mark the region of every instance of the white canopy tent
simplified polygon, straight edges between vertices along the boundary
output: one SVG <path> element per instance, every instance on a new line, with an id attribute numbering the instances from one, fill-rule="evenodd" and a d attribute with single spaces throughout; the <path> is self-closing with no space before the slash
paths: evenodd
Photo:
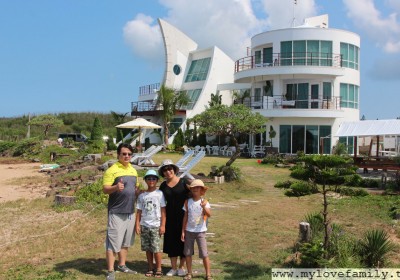
<path id="1" fill-rule="evenodd" d="M 400 135 L 400 119 L 394 119 L 392 120 L 368 120 L 353 122 L 343 122 L 340 126 L 336 134 L 337 137 L 354 136 L 374 136 L 381 135 L 379 136 L 390 135 Z"/>
<path id="2" fill-rule="evenodd" d="M 396 148 L 394 153 L 396 156 L 399 152 L 399 143 L 397 139 L 400 135 L 400 119 L 393 119 L 391 120 L 368 120 L 352 122 L 343 122 L 340 126 L 335 136 L 340 137 L 355 137 L 355 149 L 357 144 L 356 137 L 377 137 L 377 143 L 379 142 L 379 137 L 381 136 L 385 137 L 392 136 L 396 136 Z M 379 145 L 377 144 L 376 152 L 377 156 L 379 152 Z M 356 156 L 356 149 L 354 154 Z M 370 149 L 371 152 L 371 146 Z"/>

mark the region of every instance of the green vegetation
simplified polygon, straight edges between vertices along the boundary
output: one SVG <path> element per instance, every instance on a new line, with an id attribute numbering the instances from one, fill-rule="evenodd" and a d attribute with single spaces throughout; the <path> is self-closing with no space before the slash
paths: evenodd
<path id="1" fill-rule="evenodd" d="M 102 125 L 104 134 L 109 136 L 116 137 L 116 130 L 115 125 L 125 122 L 123 121 L 119 122 L 120 119 L 116 120 L 114 115 L 112 113 L 119 115 L 114 112 L 109 113 L 62 113 L 51 115 L 62 121 L 62 125 L 58 127 L 50 127 L 48 131 L 48 139 L 57 140 L 57 135 L 61 132 L 70 133 L 74 132 L 78 133 L 82 133 L 88 136 L 91 134 L 92 126 L 95 118 L 99 119 Z M 0 140 L 12 142 L 26 138 L 28 130 L 29 117 L 26 115 L 20 117 L 8 118 L 0 118 Z M 30 133 L 30 137 L 38 137 L 39 139 L 43 139 L 44 135 L 42 126 L 31 126 Z M 36 116 L 31 116 L 31 121 L 33 121 Z"/>

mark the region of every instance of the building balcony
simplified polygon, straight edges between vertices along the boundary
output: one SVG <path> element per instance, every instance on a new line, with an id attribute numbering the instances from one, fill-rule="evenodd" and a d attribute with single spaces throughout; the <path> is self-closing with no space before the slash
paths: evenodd
<path id="1" fill-rule="evenodd" d="M 283 96 L 264 96 L 260 98 L 246 98 L 243 103 L 246 106 L 252 109 L 252 110 L 260 112 L 262 115 L 270 117 L 324 117 L 341 116 L 343 111 L 341 107 L 340 97 L 334 97 L 331 99 L 324 98 L 310 99 L 300 99 L 288 100 Z"/>
<path id="2" fill-rule="evenodd" d="M 294 66 L 304 66 L 323 67 L 342 68 L 342 57 L 340 54 L 326 53 L 304 52 L 296 52 L 294 53 L 275 53 L 271 56 L 267 58 L 263 58 L 254 56 L 255 55 L 246 57 L 240 59 L 235 62 L 235 73 L 247 70 L 263 68 L 277 67 Z"/>
<path id="3" fill-rule="evenodd" d="M 139 87 L 139 96 L 142 96 L 154 94 L 160 89 L 160 83 L 156 83 L 152 84 Z"/>
<path id="4" fill-rule="evenodd" d="M 163 106 L 157 106 L 157 105 L 156 101 L 139 101 L 135 102 L 131 102 L 131 116 L 151 116 L 160 115 L 163 110 Z M 176 114 L 179 115 L 183 114 L 186 112 L 187 108 L 186 107 L 188 106 L 186 106 L 176 110 Z M 190 106 L 191 103 L 187 105 Z"/>

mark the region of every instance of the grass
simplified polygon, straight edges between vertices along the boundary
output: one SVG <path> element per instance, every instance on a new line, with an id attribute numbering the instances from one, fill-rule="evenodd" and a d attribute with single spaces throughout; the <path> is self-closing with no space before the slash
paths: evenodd
<path id="1" fill-rule="evenodd" d="M 298 225 L 308 212 L 320 212 L 322 199 L 319 194 L 298 198 L 285 197 L 281 189 L 274 188 L 275 182 L 289 178 L 289 170 L 258 163 L 253 159 L 237 159 L 233 165 L 240 167 L 244 179 L 240 182 L 220 184 L 210 184 L 206 195 L 212 205 L 213 216 L 209 220 L 209 233 L 215 233 L 208 238 L 211 263 L 216 279 L 269 279 L 268 273 L 272 267 L 280 266 L 298 237 Z M 104 242 L 107 210 L 103 206 L 67 212 L 61 212 L 53 207 L 52 199 L 47 198 L 30 201 L 22 200 L 0 204 L 0 235 L 2 254 L 0 258 L 0 279 L 104 279 L 105 269 Z M 345 230 L 359 236 L 368 229 L 378 227 L 388 231 L 393 240 L 398 240 L 398 229 L 388 215 L 391 197 L 371 196 L 360 198 L 330 198 L 329 215 L 333 222 L 341 224 Z M 137 237 L 134 247 L 129 250 L 128 265 L 140 272 L 137 276 L 117 274 L 118 279 L 146 279 L 143 274 L 146 270 L 145 253 L 140 251 L 140 241 Z M 208 175 L 212 165 L 221 166 L 229 159 L 220 157 L 206 157 L 191 171 Z M 159 164 L 164 158 L 169 158 L 176 162 L 182 155 L 174 153 L 159 153 L 153 159 Z M 194 268 L 202 274 L 202 266 L 196 255 L 194 259 Z M 393 253 L 389 258 L 392 266 L 399 266 L 400 262 Z M 164 254 L 163 266 L 165 273 L 169 268 L 169 262 Z"/>

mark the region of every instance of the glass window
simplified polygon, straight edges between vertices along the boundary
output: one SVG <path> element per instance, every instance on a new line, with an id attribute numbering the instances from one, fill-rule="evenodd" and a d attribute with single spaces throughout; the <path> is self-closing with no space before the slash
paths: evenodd
<path id="1" fill-rule="evenodd" d="M 308 83 L 299 83 L 298 86 L 298 91 L 297 95 L 296 108 L 308 108 L 308 95 L 309 89 L 308 91 L 309 85 Z"/>
<path id="2" fill-rule="evenodd" d="M 331 131 L 331 126 L 320 126 L 319 129 L 319 137 L 322 138 L 323 138 L 323 154 L 330 154 L 331 152 Z"/>
<path id="3" fill-rule="evenodd" d="M 320 61 L 320 65 L 323 66 L 332 66 L 332 41 L 321 41 Z"/>
<path id="4" fill-rule="evenodd" d="M 198 60 L 193 60 L 189 68 L 188 74 L 187 75 L 185 81 L 186 82 L 202 81 L 205 80 L 208 74 L 211 58 L 206 58 Z"/>
<path id="5" fill-rule="evenodd" d="M 201 91 L 201 89 L 197 89 L 193 90 L 188 90 L 187 93 L 188 96 L 190 101 L 189 102 L 186 107 L 188 110 L 193 109 L 200 95 Z"/>
<path id="6" fill-rule="evenodd" d="M 359 105 L 359 99 L 358 101 L 359 95 L 359 87 L 355 85 L 351 84 L 340 83 L 340 103 L 342 108 L 353 108 L 358 109 Z"/>
<path id="7" fill-rule="evenodd" d="M 305 136 L 305 126 L 301 125 L 295 125 L 293 126 L 292 145 L 292 153 L 296 153 L 299 151 L 300 151 L 304 152 Z"/>
<path id="8" fill-rule="evenodd" d="M 273 60 L 273 55 L 272 50 L 274 49 L 270 48 L 264 48 L 263 51 L 263 63 L 272 64 Z"/>
<path id="9" fill-rule="evenodd" d="M 261 88 L 255 88 L 254 93 L 254 101 L 256 102 L 260 102 L 261 100 Z"/>
<path id="10" fill-rule="evenodd" d="M 340 49 L 342 58 L 342 66 L 358 70 L 359 58 L 359 49 L 357 46 L 350 44 L 345 43 L 341 43 L 340 45 Z"/>
<path id="11" fill-rule="evenodd" d="M 255 51 L 255 64 L 260 64 L 261 62 L 261 50 L 257 51 Z"/>
<path id="12" fill-rule="evenodd" d="M 325 100 L 330 101 L 332 98 L 332 87 L 330 82 L 323 82 L 323 99 L 327 99 Z"/>
<path id="13" fill-rule="evenodd" d="M 314 40 L 311 40 L 307 41 L 307 65 L 319 65 L 320 50 L 319 49 L 319 41 Z"/>
<path id="14" fill-rule="evenodd" d="M 279 134 L 279 152 L 282 153 L 286 153 L 290 154 L 291 152 L 291 126 L 289 125 L 280 125 Z"/>
<path id="15" fill-rule="evenodd" d="M 293 61 L 293 65 L 305 65 L 306 59 L 305 61 L 306 55 L 306 41 L 302 40 L 303 41 L 293 41 L 293 57 L 294 57 Z"/>
<path id="16" fill-rule="evenodd" d="M 292 65 L 292 41 L 283 41 L 285 42 L 281 42 L 281 65 Z"/>
<path id="17" fill-rule="evenodd" d="M 318 148 L 319 144 L 318 137 L 318 126 L 311 126 L 307 125 L 306 128 L 306 149 L 305 153 L 308 154 L 318 154 Z"/>

